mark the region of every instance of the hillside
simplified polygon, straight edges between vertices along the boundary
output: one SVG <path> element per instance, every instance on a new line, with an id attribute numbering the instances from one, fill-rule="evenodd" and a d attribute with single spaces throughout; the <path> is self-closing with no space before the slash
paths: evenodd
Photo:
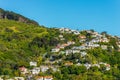
<path id="1" fill-rule="evenodd" d="M 34 56 L 34 53 L 32 52 L 30 47 L 29 46 L 30 42 L 31 43 L 37 36 L 38 38 L 43 36 L 47 34 L 48 34 L 47 29 L 43 27 L 38 26 L 30 24 L 26 24 L 14 21 L 6 20 L 0 20 L 0 58 L 1 62 L 2 66 L 6 66 L 2 64 L 2 63 L 13 64 L 15 63 L 16 65 L 16 62 L 19 63 L 23 61 L 24 62 L 28 61 L 28 59 L 29 61 L 31 57 L 29 56 Z"/>
<path id="2" fill-rule="evenodd" d="M 33 75 L 32 79 L 40 78 L 41 77 L 51 75 L 49 76 L 55 79 L 53 80 L 81 80 L 79 79 L 88 80 L 104 80 L 111 79 L 109 80 L 119 79 L 120 77 L 120 57 L 119 59 L 120 53 L 120 38 L 116 36 L 112 36 L 108 34 L 105 32 L 99 33 L 93 30 L 89 30 L 81 31 L 73 30 L 66 28 L 47 28 L 43 26 L 39 26 L 32 24 L 28 24 L 17 21 L 5 19 L 0 19 L 0 75 L 7 75 L 11 76 L 9 78 L 13 77 L 18 76 L 26 78 L 30 76 L 28 75 Z M 22 70 L 27 68 L 27 71 Z M 36 71 L 36 73 L 33 72 Z"/>
<path id="3" fill-rule="evenodd" d="M 0 19 L 6 19 L 13 20 L 26 23 L 28 24 L 32 24 L 39 25 L 36 21 L 32 20 L 29 19 L 19 14 L 15 13 L 11 11 L 6 11 L 0 8 Z"/>

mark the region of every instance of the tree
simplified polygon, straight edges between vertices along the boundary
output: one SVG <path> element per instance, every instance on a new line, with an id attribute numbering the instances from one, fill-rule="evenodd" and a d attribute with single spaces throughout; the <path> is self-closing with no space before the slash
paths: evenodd
<path id="1" fill-rule="evenodd" d="M 57 71 L 58 72 L 56 72 L 53 74 L 56 79 L 58 80 L 62 80 L 62 74 L 61 73 Z"/>
<path id="2" fill-rule="evenodd" d="M 107 33 L 108 32 L 104 31 L 100 33 L 103 35 L 107 35 Z"/>
<path id="3" fill-rule="evenodd" d="M 114 49 L 117 50 L 118 50 L 119 47 L 118 47 L 116 42 L 118 41 L 114 38 L 110 38 L 110 42 L 109 42 L 112 46 L 113 44 Z"/>
<path id="4" fill-rule="evenodd" d="M 66 67 L 62 67 L 61 69 L 61 73 L 64 74 L 69 74 L 70 73 L 68 68 Z"/>
<path id="5" fill-rule="evenodd" d="M 3 70 L 3 74 L 6 75 L 11 75 L 12 73 L 11 69 L 5 68 Z"/>
<path id="6" fill-rule="evenodd" d="M 96 66 L 94 66 L 90 68 L 91 71 L 96 72 L 98 71 L 98 67 Z"/>
<path id="7" fill-rule="evenodd" d="M 0 69 L 0 75 L 4 74 L 3 73 L 3 71 L 1 67 Z"/>
<path id="8" fill-rule="evenodd" d="M 42 57 L 40 56 L 36 58 L 38 59 L 37 60 L 38 65 L 39 67 L 42 62 Z"/>

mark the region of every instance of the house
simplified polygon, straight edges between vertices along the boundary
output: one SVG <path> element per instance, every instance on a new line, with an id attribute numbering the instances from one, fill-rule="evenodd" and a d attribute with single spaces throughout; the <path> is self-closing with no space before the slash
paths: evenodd
<path id="1" fill-rule="evenodd" d="M 103 62 L 98 63 L 101 64 L 105 65 L 107 71 L 110 70 L 110 64 L 105 63 Z"/>
<path id="2" fill-rule="evenodd" d="M 53 80 L 53 77 L 51 76 L 38 76 L 34 79 L 37 80 Z"/>
<path id="3" fill-rule="evenodd" d="M 32 80 L 33 79 L 33 75 L 31 74 L 27 74 L 26 76 L 26 80 Z"/>
<path id="4" fill-rule="evenodd" d="M 86 30 L 87 33 L 92 33 L 90 34 L 94 33 L 90 30 Z"/>
<path id="5" fill-rule="evenodd" d="M 97 44 L 96 44 L 92 42 L 87 42 L 84 44 L 88 47 L 95 48 L 95 47 L 99 47 L 101 45 Z"/>
<path id="6" fill-rule="evenodd" d="M 75 47 L 75 46 L 71 49 L 83 50 L 87 49 L 86 48 L 84 45 L 82 46 Z"/>
<path id="7" fill-rule="evenodd" d="M 63 35 L 59 35 L 59 38 L 63 38 Z"/>
<path id="8" fill-rule="evenodd" d="M 41 73 L 42 72 L 46 72 L 49 68 L 48 66 L 41 65 L 40 68 Z"/>
<path id="9" fill-rule="evenodd" d="M 36 67 L 37 66 L 37 62 L 35 62 L 31 61 L 30 64 L 30 66 L 35 66 Z"/>
<path id="10" fill-rule="evenodd" d="M 34 79 L 39 80 L 44 80 L 44 77 L 42 76 L 38 76 Z"/>
<path id="11" fill-rule="evenodd" d="M 82 45 L 84 46 L 79 46 L 79 49 L 82 50 L 86 50 L 87 49 L 86 46 Z"/>
<path id="12" fill-rule="evenodd" d="M 100 65 L 98 64 L 93 64 L 92 67 L 96 66 L 96 67 L 100 68 Z"/>
<path id="13" fill-rule="evenodd" d="M 86 63 L 83 65 L 88 69 L 93 65 Z"/>
<path id="14" fill-rule="evenodd" d="M 71 30 L 67 28 L 61 28 L 58 30 L 62 33 L 66 33 L 65 32 L 67 33 L 71 33 Z"/>
<path id="15" fill-rule="evenodd" d="M 0 76 L 0 80 L 4 80 L 1 78 Z"/>
<path id="16" fill-rule="evenodd" d="M 108 43 L 109 41 L 110 40 L 105 37 L 99 40 L 102 42 L 104 42 Z"/>
<path id="17" fill-rule="evenodd" d="M 59 47 L 60 49 L 64 49 L 66 47 L 64 45 L 60 45 Z"/>
<path id="18" fill-rule="evenodd" d="M 86 41 L 85 46 L 87 46 L 91 47 L 93 44 L 93 42 L 87 42 Z"/>
<path id="19" fill-rule="evenodd" d="M 65 53 L 67 55 L 71 54 L 74 53 L 72 54 L 76 53 L 80 53 L 80 50 L 74 49 L 68 49 L 70 50 L 66 50 Z"/>
<path id="20" fill-rule="evenodd" d="M 81 43 L 86 41 L 86 39 L 80 39 L 79 42 Z"/>
<path id="21" fill-rule="evenodd" d="M 44 76 L 44 80 L 53 80 L 53 77 L 51 76 Z"/>
<path id="22" fill-rule="evenodd" d="M 29 71 L 34 75 L 39 74 L 40 70 L 40 68 L 39 67 L 35 67 L 31 70 Z"/>
<path id="23" fill-rule="evenodd" d="M 89 42 L 96 43 L 100 42 L 100 40 L 98 39 L 94 39 Z"/>
<path id="24" fill-rule="evenodd" d="M 75 42 L 73 41 L 68 41 L 67 44 L 70 45 L 75 44 Z"/>
<path id="25" fill-rule="evenodd" d="M 97 37 L 98 33 L 99 32 L 93 32 L 92 35 L 92 37 Z"/>
<path id="26" fill-rule="evenodd" d="M 81 57 L 87 56 L 85 55 L 88 53 L 85 52 L 79 52 L 81 53 Z"/>
<path id="27" fill-rule="evenodd" d="M 69 44 L 65 43 L 63 44 L 61 44 L 65 47 L 69 46 Z"/>
<path id="28" fill-rule="evenodd" d="M 103 50 L 107 50 L 107 45 L 101 45 L 101 47 Z"/>
<path id="29" fill-rule="evenodd" d="M 64 33 L 64 28 L 60 28 L 59 31 L 62 33 Z"/>
<path id="30" fill-rule="evenodd" d="M 65 38 L 60 38 L 61 41 L 65 40 Z"/>
<path id="31" fill-rule="evenodd" d="M 106 65 L 108 63 L 100 62 L 98 63 L 101 64 Z"/>
<path id="32" fill-rule="evenodd" d="M 79 31 L 73 31 L 73 34 L 78 35 L 80 34 Z"/>
<path id="33" fill-rule="evenodd" d="M 26 69 L 23 65 L 22 67 L 19 67 L 19 71 L 20 70 L 22 74 L 24 74 L 28 73 L 27 67 Z"/>
<path id="34" fill-rule="evenodd" d="M 90 46 L 94 48 L 96 47 L 100 47 L 100 45 L 98 44 L 94 44 Z"/>
<path id="35" fill-rule="evenodd" d="M 110 64 L 106 64 L 105 67 L 106 65 L 106 69 L 107 71 L 110 70 Z"/>
<path id="36" fill-rule="evenodd" d="M 78 66 L 79 66 L 83 65 L 80 63 L 75 64 Z"/>
<path id="37" fill-rule="evenodd" d="M 82 35 L 80 35 L 79 38 L 82 39 L 86 39 L 86 36 Z"/>
<path id="38" fill-rule="evenodd" d="M 15 80 L 25 80 L 24 77 L 14 77 Z"/>
<path id="39" fill-rule="evenodd" d="M 60 48 L 54 48 L 54 50 L 53 48 L 51 52 L 59 52 L 60 50 Z"/>
<path id="40" fill-rule="evenodd" d="M 69 49 L 70 50 L 66 50 L 65 53 L 67 55 L 74 53 L 73 52 L 73 51 Z"/>
<path id="41" fill-rule="evenodd" d="M 67 28 L 64 28 L 64 31 L 68 32 L 72 30 L 69 29 Z"/>
<path id="42" fill-rule="evenodd" d="M 65 54 L 65 51 L 60 51 L 59 54 Z"/>
<path id="43" fill-rule="evenodd" d="M 49 69 L 50 67 L 53 71 L 54 72 L 59 71 L 58 66 L 49 66 Z"/>
<path id="44" fill-rule="evenodd" d="M 72 50 L 73 55 L 75 53 L 80 53 L 80 50 Z"/>
<path id="45" fill-rule="evenodd" d="M 59 35 L 59 39 L 61 40 L 65 40 L 66 39 L 62 36 L 64 35 Z"/>
<path id="46" fill-rule="evenodd" d="M 64 66 L 65 65 L 66 66 L 70 66 L 74 64 L 71 62 L 65 62 Z"/>
<path id="47" fill-rule="evenodd" d="M 117 45 L 120 49 L 120 42 L 117 42 Z"/>

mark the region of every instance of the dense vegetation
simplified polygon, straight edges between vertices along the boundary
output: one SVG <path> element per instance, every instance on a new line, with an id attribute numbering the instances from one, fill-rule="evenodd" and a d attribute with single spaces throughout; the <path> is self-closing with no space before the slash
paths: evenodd
<path id="1" fill-rule="evenodd" d="M 29 61 L 35 56 L 39 54 L 41 54 L 43 53 L 39 51 L 43 51 L 45 50 L 43 46 L 44 46 L 43 44 L 47 43 L 43 40 L 46 35 L 48 35 L 47 29 L 41 26 L 37 26 L 35 25 L 22 23 L 14 21 L 6 20 L 0 20 L 0 68 L 4 70 L 4 69 L 8 68 L 6 69 L 14 69 L 14 67 L 19 66 L 25 65 L 29 64 Z M 37 42 L 38 41 L 40 42 Z"/>

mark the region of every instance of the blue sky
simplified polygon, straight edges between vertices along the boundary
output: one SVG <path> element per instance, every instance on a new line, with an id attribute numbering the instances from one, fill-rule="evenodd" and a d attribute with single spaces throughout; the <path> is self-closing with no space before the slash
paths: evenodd
<path id="1" fill-rule="evenodd" d="M 110 34 L 114 35 L 118 35 L 120 36 L 120 0 L 0 0 L 0 7 L 6 10 L 14 11 L 15 12 L 23 15 L 31 19 L 35 20 L 41 25 L 43 25 L 49 27 L 67 27 L 69 28 L 82 30 L 89 29 L 93 29 L 99 32 L 106 31 Z"/>

